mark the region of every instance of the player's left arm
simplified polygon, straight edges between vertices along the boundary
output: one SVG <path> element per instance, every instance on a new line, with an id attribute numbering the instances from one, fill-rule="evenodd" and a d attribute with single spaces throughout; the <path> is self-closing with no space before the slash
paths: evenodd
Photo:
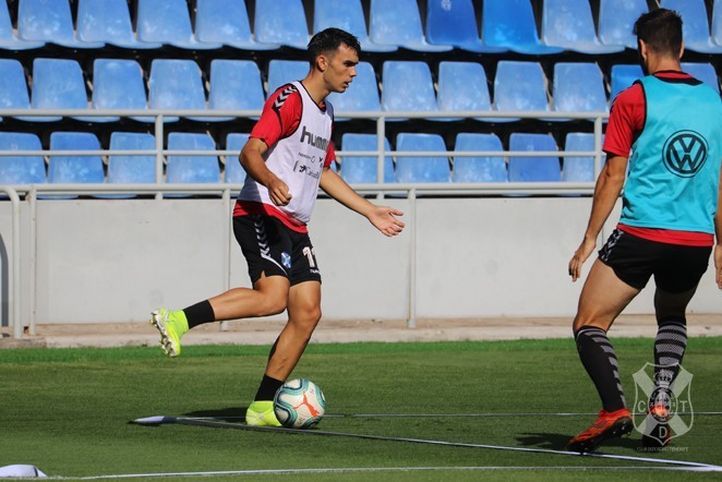
<path id="1" fill-rule="evenodd" d="M 326 167 L 323 171 L 320 180 L 320 187 L 331 197 L 343 205 L 367 218 L 372 225 L 377 228 L 380 232 L 389 237 L 398 235 L 403 229 L 406 224 L 396 217 L 403 215 L 403 211 L 385 206 L 377 206 L 356 193 L 337 173 Z"/>
<path id="2" fill-rule="evenodd" d="M 722 290 L 722 171 L 720 174 L 720 183 L 717 196 L 717 213 L 714 218 L 714 227 L 717 238 L 717 243 L 714 248 L 714 256 L 715 278 L 718 287 Z"/>

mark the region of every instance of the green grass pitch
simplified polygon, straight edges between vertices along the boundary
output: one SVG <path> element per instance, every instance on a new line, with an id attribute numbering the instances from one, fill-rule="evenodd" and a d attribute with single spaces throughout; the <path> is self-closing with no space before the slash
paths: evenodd
<path id="1" fill-rule="evenodd" d="M 34 464 L 51 476 L 81 477 L 98 475 L 289 469 L 359 469 L 347 472 L 225 475 L 213 480 L 415 481 L 462 480 L 599 480 L 626 478 L 651 481 L 667 475 L 676 479 L 720 479 L 721 473 L 659 472 L 663 466 L 649 463 L 562 455 L 513 452 L 334 437 L 255 432 L 175 425 L 144 427 L 127 423 L 136 418 L 154 415 L 240 415 L 253 396 L 267 356 L 267 346 L 189 346 L 178 359 L 165 359 L 158 348 L 0 350 L 0 466 L 18 463 Z M 579 362 L 572 338 L 563 340 L 490 342 L 312 344 L 293 375 L 315 380 L 325 392 L 331 414 L 493 414 L 482 416 L 427 417 L 327 416 L 317 429 L 321 430 L 519 447 L 562 449 L 569 436 L 587 427 L 599 407 L 596 392 Z M 690 432 L 674 440 L 674 450 L 653 454 L 639 451 L 639 434 L 607 444 L 601 450 L 611 454 L 684 460 L 722 465 L 722 416 L 697 414 Z M 722 412 L 722 393 L 719 382 L 722 359 L 722 338 L 692 338 L 683 364 L 694 376 L 691 393 L 694 412 Z M 652 358 L 652 339 L 614 339 L 629 403 L 635 396 L 632 374 Z M 587 413 L 573 416 L 541 415 L 560 412 Z"/>

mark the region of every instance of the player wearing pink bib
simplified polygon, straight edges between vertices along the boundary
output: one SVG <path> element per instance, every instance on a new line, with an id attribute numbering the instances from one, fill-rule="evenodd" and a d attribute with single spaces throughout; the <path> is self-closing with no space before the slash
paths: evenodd
<path id="1" fill-rule="evenodd" d="M 271 315 L 287 311 L 288 321 L 271 349 L 266 369 L 253 403 L 247 409 L 246 422 L 251 425 L 279 425 L 273 410 L 273 396 L 297 364 L 321 316 L 321 277 L 307 229 L 319 187 L 340 203 L 365 217 L 385 236 L 396 236 L 403 230 L 404 223 L 397 218 L 402 212 L 388 207 L 376 206 L 354 192 L 330 167 L 336 156 L 331 138 L 333 124 L 333 108 L 325 99 L 332 92 L 344 92 L 355 77 L 360 47 L 357 38 L 342 30 L 331 28 L 315 34 L 308 46 L 311 68 L 305 79 L 282 86 L 270 96 L 241 153 L 241 162 L 248 175 L 234 209 L 234 233 L 248 264 L 253 288 L 236 288 L 181 310 L 173 311 L 162 308 L 152 313 L 151 323 L 160 331 L 162 348 L 169 357 L 180 355 L 180 337 L 196 325 L 208 322 Z"/>

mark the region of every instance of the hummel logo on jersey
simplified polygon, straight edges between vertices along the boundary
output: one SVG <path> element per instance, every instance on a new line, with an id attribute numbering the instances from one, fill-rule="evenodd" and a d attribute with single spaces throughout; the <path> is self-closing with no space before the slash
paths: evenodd
<path id="1" fill-rule="evenodd" d="M 674 174 L 681 177 L 690 177 L 695 175 L 701 168 L 707 159 L 708 153 L 708 146 L 705 138 L 700 134 L 694 131 L 688 130 L 683 130 L 675 133 L 666 140 L 663 150 L 663 160 L 667 168 Z"/>
<path id="2" fill-rule="evenodd" d="M 278 96 L 275 101 L 273 105 L 273 109 L 277 111 L 280 109 L 290 95 L 298 91 L 295 86 L 290 83 Z"/>
<path id="3" fill-rule="evenodd" d="M 307 130 L 306 126 L 303 126 L 302 130 L 301 139 L 301 143 L 306 142 L 310 145 L 315 147 L 325 152 L 328 148 L 329 140 L 318 135 L 314 135 L 314 134 Z"/>

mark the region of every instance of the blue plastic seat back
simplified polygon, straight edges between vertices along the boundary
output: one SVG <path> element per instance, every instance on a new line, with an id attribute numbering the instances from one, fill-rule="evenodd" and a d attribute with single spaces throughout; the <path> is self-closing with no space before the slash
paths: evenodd
<path id="1" fill-rule="evenodd" d="M 594 156 L 563 157 L 562 180 L 566 182 L 594 182 L 595 178 L 594 171 Z M 594 134 L 586 133 L 568 133 L 565 140 L 565 151 L 594 151 Z"/>
<path id="2" fill-rule="evenodd" d="M 127 0 L 78 0 L 78 15 L 77 24 L 78 38 L 84 41 L 93 42 L 105 42 L 121 46 L 134 46 L 139 44 L 134 35 Z"/>
<path id="3" fill-rule="evenodd" d="M 487 182 L 508 182 L 508 177 L 506 164 L 503 157 L 501 155 L 490 157 L 455 157 L 452 178 L 454 182 L 470 183 Z M 458 133 L 455 142 L 455 151 L 503 151 L 502 143 L 498 137 L 494 134 L 466 133 Z"/>
<path id="4" fill-rule="evenodd" d="M 396 162 L 396 176 L 399 183 L 417 183 L 450 182 L 450 169 L 447 157 L 405 157 L 398 156 Z M 447 151 L 446 147 L 441 136 L 436 134 L 401 133 L 397 135 L 396 150 L 401 151 Z"/>
<path id="5" fill-rule="evenodd" d="M 309 39 L 305 11 L 301 0 L 256 0 L 254 26 L 255 38 L 260 42 L 284 45 L 301 49 L 306 49 Z"/>
<path id="6" fill-rule="evenodd" d="M 560 162 L 558 157 L 537 156 L 539 157 L 510 157 L 509 164 L 509 181 L 514 182 L 557 182 L 561 180 Z M 512 133 L 510 137 L 510 151 L 558 151 L 555 140 L 550 134 Z"/>
<path id="7" fill-rule="evenodd" d="M 258 47 L 258 43 L 254 40 L 251 32 L 245 0 L 196 0 L 195 28 L 196 38 L 202 42 L 218 43 L 245 48 Z"/>
<path id="8" fill-rule="evenodd" d="M 516 61 L 498 61 L 494 86 L 494 99 L 497 110 L 502 111 L 543 111 L 548 110 L 547 87 L 547 81 L 540 64 L 536 62 Z"/>
<path id="9" fill-rule="evenodd" d="M 709 21 L 704 0 L 661 0 L 661 7 L 676 11 L 681 15 L 683 23 L 683 37 L 685 45 L 701 44 L 704 45 L 710 43 L 710 32 Z"/>
<path id="10" fill-rule="evenodd" d="M 249 134 L 237 133 L 232 133 L 227 135 L 226 140 L 226 150 L 231 150 L 238 151 L 238 154 L 226 156 L 225 161 L 225 182 L 235 184 L 244 184 L 246 177 L 246 171 L 241 165 L 239 156 L 249 137 Z"/>
<path id="11" fill-rule="evenodd" d="M 545 0 L 543 3 L 542 36 L 546 44 L 563 46 L 586 45 L 599 44 L 590 6 L 587 1 L 571 0 Z"/>
<path id="12" fill-rule="evenodd" d="M 45 43 L 44 41 L 29 41 L 18 38 L 14 31 L 8 8 L 7 2 L 0 2 L 0 48 L 4 48 L 10 50 L 20 50 L 43 47 Z"/>
<path id="13" fill-rule="evenodd" d="M 631 49 L 637 49 L 637 39 L 633 32 L 633 27 L 635 22 L 639 16 L 648 11 L 647 0 L 600 0 L 599 27 L 599 37 L 601 42 L 606 45 L 623 45 Z"/>
<path id="14" fill-rule="evenodd" d="M 473 62 L 457 62 L 443 61 L 439 64 L 438 87 L 438 108 L 443 111 L 482 110 L 491 110 L 491 105 L 486 74 L 481 64 Z"/>
<path id="15" fill-rule="evenodd" d="M 479 41 L 479 27 L 477 23 L 477 17 L 471 0 L 427 0 L 426 34 L 429 42 L 433 44 L 452 45 L 458 46 Z"/>
<path id="16" fill-rule="evenodd" d="M 683 71 L 693 76 L 713 88 L 716 92 L 720 93 L 720 83 L 715 69 L 713 65 L 709 63 L 697 63 L 683 62 L 681 65 Z"/>
<path id="17" fill-rule="evenodd" d="M 364 14 L 360 0 L 314 0 L 314 7 L 313 32 L 316 33 L 331 27 L 339 28 L 348 32 L 360 39 L 368 37 Z"/>
<path id="18" fill-rule="evenodd" d="M 364 62 L 360 62 L 356 67 L 357 75 L 344 93 L 331 93 L 328 98 L 334 107 L 335 117 L 339 120 L 339 113 L 345 112 L 364 111 L 376 111 L 380 110 L 380 105 L 378 87 L 375 72 L 371 64 Z"/>
<path id="19" fill-rule="evenodd" d="M 307 61 L 278 60 L 273 60 L 269 61 L 268 74 L 268 96 L 281 86 L 294 81 L 299 81 L 306 77 L 310 69 L 310 65 Z"/>
<path id="20" fill-rule="evenodd" d="M 0 159 L 0 184 L 7 185 L 46 183 L 46 172 L 44 159 L 40 156 L 2 156 Z M 0 151 L 31 151 L 42 150 L 42 146 L 39 139 L 35 134 L 10 132 L 0 132 Z"/>
<path id="21" fill-rule="evenodd" d="M 49 161 L 48 178 L 49 183 L 102 183 L 104 179 L 103 163 L 100 156 L 51 156 Z M 94 134 L 83 132 L 53 132 L 50 137 L 50 150 L 101 150 L 100 143 Z"/>
<path id="22" fill-rule="evenodd" d="M 539 40 L 534 13 L 530 0 L 485 0 L 483 4 L 482 29 L 484 41 L 487 45 L 505 47 L 518 52 L 532 54 L 550 54 L 560 52 L 564 49 L 546 46 Z"/>
<path id="23" fill-rule="evenodd" d="M 365 156 L 361 157 L 351 156 L 344 156 L 341 163 L 341 175 L 349 184 L 360 183 L 377 183 L 377 158 L 373 156 Z M 367 134 L 345 133 L 342 137 L 341 149 L 344 151 L 375 151 L 377 148 L 377 134 Z M 385 156 L 384 161 L 384 183 L 391 183 L 396 182 L 396 177 L 394 171 L 393 162 L 390 156 Z M 385 148 L 387 152 L 391 150 L 388 139 L 384 139 Z"/>
<path id="24" fill-rule="evenodd" d="M 722 0 L 714 0 L 712 17 L 711 34 L 713 42 L 717 45 L 722 45 Z"/>
<path id="25" fill-rule="evenodd" d="M 554 65 L 554 74 L 553 95 L 555 110 L 569 112 L 606 111 L 608 106 L 603 77 L 600 67 L 595 63 L 573 63 L 559 62 Z"/>
<path id="26" fill-rule="evenodd" d="M 140 66 L 135 60 L 115 59 L 95 59 L 93 66 L 93 106 L 98 109 L 147 109 L 147 103 L 142 70 Z"/>
<path id="27" fill-rule="evenodd" d="M 20 37 L 26 40 L 47 42 L 62 45 L 70 45 L 77 44 L 74 34 L 70 5 L 68 0 L 20 0 L 18 7 L 18 17 L 17 26 Z"/>
<path id="28" fill-rule="evenodd" d="M 200 70 L 197 64 L 192 60 L 157 59 L 152 61 L 149 84 L 149 103 L 151 109 L 205 109 L 205 95 Z"/>
<path id="29" fill-rule="evenodd" d="M 108 163 L 108 183 L 154 183 L 156 178 L 156 160 L 154 155 L 110 155 Z M 155 139 L 153 135 L 145 133 L 113 132 L 110 138 L 110 150 L 155 150 Z"/>
<path id="30" fill-rule="evenodd" d="M 167 182 L 172 183 L 218 183 L 220 178 L 220 168 L 217 156 L 209 155 L 183 156 L 170 155 L 168 159 L 167 168 Z M 215 141 L 207 134 L 181 133 L 170 133 L 168 137 L 168 150 L 216 150 Z"/>
<path id="31" fill-rule="evenodd" d="M 386 61 L 383 65 L 383 80 L 382 105 L 385 111 L 433 111 L 438 109 L 431 75 L 429 67 L 424 61 Z"/>
<path id="32" fill-rule="evenodd" d="M 404 46 L 418 50 L 437 50 L 432 46 L 428 46 L 422 28 L 420 13 L 416 0 L 371 0 L 370 9 L 369 36 L 372 41 L 379 44 Z M 442 46 L 442 49 L 449 50 L 448 46 Z"/>
<path id="33" fill-rule="evenodd" d="M 196 43 L 191 26 L 190 16 L 186 0 L 138 0 L 137 7 L 137 23 L 138 37 L 141 41 L 176 45 L 184 47 Z"/>
<path id="34" fill-rule="evenodd" d="M 246 60 L 226 60 L 216 59 L 211 62 L 209 105 L 210 109 L 233 110 L 262 109 L 264 101 L 264 95 L 260 73 L 257 65 L 254 61 Z"/>
<path id="35" fill-rule="evenodd" d="M 23 68 L 19 61 L 12 59 L 0 59 L 0 107 L 5 108 L 17 108 L 21 109 L 30 107 L 30 103 L 27 85 Z"/>
<path id="36" fill-rule="evenodd" d="M 36 58 L 33 62 L 33 83 L 31 101 L 32 107 L 38 109 L 88 109 L 88 102 L 85 85 L 81 68 L 77 61 L 64 59 Z"/>
<path id="37" fill-rule="evenodd" d="M 644 76 L 641 66 L 636 64 L 618 64 L 611 67 L 611 91 L 610 100 L 613 102 L 616 97 L 619 93 L 632 85 L 637 80 Z"/>

